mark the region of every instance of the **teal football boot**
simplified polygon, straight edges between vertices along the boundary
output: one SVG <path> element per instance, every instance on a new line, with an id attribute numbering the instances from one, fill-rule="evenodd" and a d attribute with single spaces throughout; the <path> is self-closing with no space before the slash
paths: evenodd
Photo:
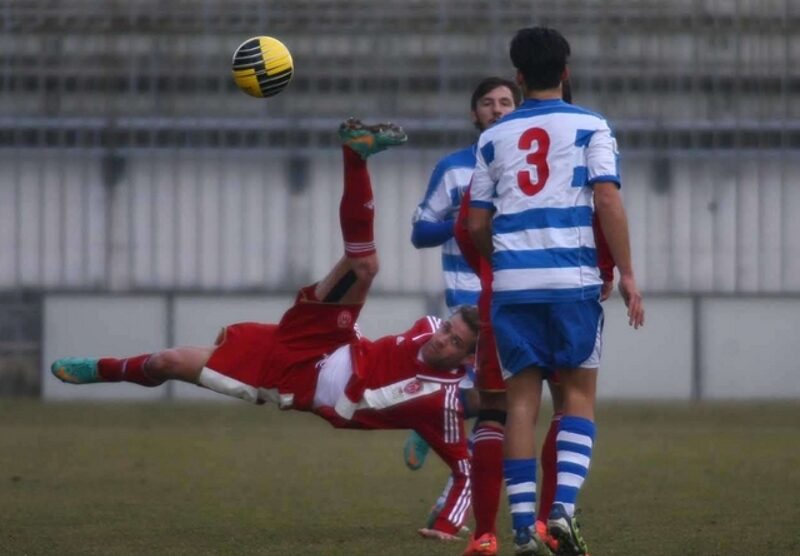
<path id="1" fill-rule="evenodd" d="M 98 359 L 94 358 L 63 358 L 55 361 L 51 366 L 51 371 L 53 375 L 63 382 L 74 384 L 83 384 L 94 383 L 103 381 L 98 372 Z"/>
<path id="2" fill-rule="evenodd" d="M 349 118 L 339 126 L 339 136 L 343 144 L 359 154 L 363 160 L 390 147 L 401 145 L 407 141 L 407 136 L 401 127 L 391 123 L 381 123 L 373 125 L 367 125 L 355 118 Z"/>

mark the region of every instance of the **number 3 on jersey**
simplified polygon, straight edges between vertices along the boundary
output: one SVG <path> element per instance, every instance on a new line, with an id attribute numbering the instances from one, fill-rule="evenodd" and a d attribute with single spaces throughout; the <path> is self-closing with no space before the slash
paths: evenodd
<path id="1" fill-rule="evenodd" d="M 544 129 L 540 128 L 530 128 L 521 135 L 518 144 L 519 149 L 525 151 L 532 151 L 527 156 L 525 161 L 536 169 L 536 182 L 531 180 L 531 170 L 522 170 L 518 172 L 517 177 L 518 184 L 523 193 L 528 196 L 532 196 L 540 192 L 544 187 L 549 175 L 549 167 L 547 163 L 547 157 L 550 145 L 550 137 Z M 532 149 L 535 143 L 535 150 Z"/>

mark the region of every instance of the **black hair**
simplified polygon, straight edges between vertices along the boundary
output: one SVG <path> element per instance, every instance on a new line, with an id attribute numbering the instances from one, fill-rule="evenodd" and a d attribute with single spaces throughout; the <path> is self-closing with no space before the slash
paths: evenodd
<path id="1" fill-rule="evenodd" d="M 481 98 L 498 87 L 504 87 L 508 88 L 512 95 L 515 106 L 519 106 L 522 101 L 522 94 L 517 84 L 512 81 L 498 77 L 489 77 L 484 79 L 477 85 L 472 94 L 470 102 L 471 111 L 475 111 L 478 103 Z"/>
<path id="2" fill-rule="evenodd" d="M 566 67 L 568 58 L 571 53 L 569 43 L 557 30 L 545 27 L 532 27 L 519 30 L 512 40 L 510 46 L 510 56 L 512 63 L 521 73 L 528 89 L 535 91 L 554 88 L 558 86 Z"/>
<path id="3" fill-rule="evenodd" d="M 476 347 L 477 340 L 480 330 L 480 319 L 478 309 L 475 305 L 460 305 L 453 315 L 459 315 L 470 330 L 476 336 L 476 341 L 470 352 L 474 352 Z"/>

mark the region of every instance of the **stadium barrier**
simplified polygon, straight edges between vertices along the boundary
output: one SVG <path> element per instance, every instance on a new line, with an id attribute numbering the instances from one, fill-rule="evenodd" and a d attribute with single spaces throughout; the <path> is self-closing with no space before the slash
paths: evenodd
<path id="1" fill-rule="evenodd" d="M 651 295 L 646 298 L 647 318 L 646 327 L 635 332 L 627 326 L 624 306 L 617 295 L 606 303 L 605 342 L 599 385 L 600 399 L 637 399 L 690 400 L 800 398 L 800 369 L 794 353 L 796 332 L 800 327 L 800 296 Z M 281 295 L 226 295 L 222 296 L 171 294 L 133 295 L 47 294 L 43 304 L 43 342 L 42 397 L 47 400 L 192 400 L 221 398 L 190 385 L 172 384 L 151 390 L 132 385 L 95 385 L 80 388 L 61 383 L 51 376 L 46 364 L 58 357 L 88 355 L 130 355 L 157 350 L 173 345 L 210 345 L 222 325 L 243 320 L 277 321 L 293 299 L 290 293 Z M 401 331 L 436 305 L 423 295 L 379 295 L 372 296 L 358 322 L 366 336 L 373 337 Z"/>

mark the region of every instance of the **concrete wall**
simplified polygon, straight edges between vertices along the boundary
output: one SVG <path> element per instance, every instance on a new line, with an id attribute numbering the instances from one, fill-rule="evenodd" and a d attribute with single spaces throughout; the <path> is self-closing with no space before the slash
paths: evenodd
<path id="1" fill-rule="evenodd" d="M 647 326 L 637 331 L 628 327 L 624 306 L 618 298 L 606 303 L 605 341 L 599 388 L 601 399 L 687 399 L 800 398 L 800 365 L 794 351 L 800 328 L 800 297 L 719 297 L 651 296 L 647 300 Z M 219 398 L 190 385 L 174 384 L 150 390 L 131 385 L 95 385 L 79 387 L 63 384 L 50 376 L 46 365 L 57 357 L 73 355 L 131 355 L 160 349 L 169 345 L 211 345 L 221 325 L 244 320 L 276 321 L 291 302 L 291 296 L 109 296 L 50 294 L 44 300 L 43 397 L 50 400 L 79 399 L 189 400 Z M 430 300 L 422 295 L 374 295 L 366 306 L 359 322 L 365 334 L 372 338 L 404 329 L 425 312 Z"/>

